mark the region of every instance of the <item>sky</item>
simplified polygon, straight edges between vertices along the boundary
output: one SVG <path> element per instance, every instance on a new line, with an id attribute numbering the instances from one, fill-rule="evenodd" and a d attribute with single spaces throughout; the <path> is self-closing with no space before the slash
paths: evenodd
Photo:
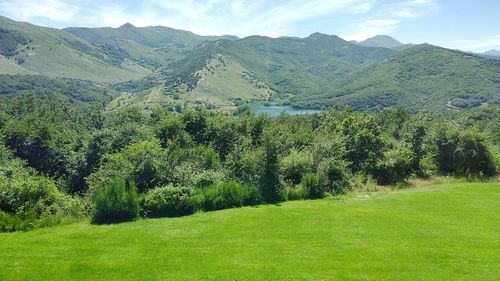
<path id="1" fill-rule="evenodd" d="M 405 43 L 428 43 L 449 48 L 480 52 L 492 49 L 500 50 L 500 0 L 287 0 L 146 0 L 142 1 L 130 0 L 105 0 L 101 1 L 79 0 L 0 0 L 0 15 L 19 21 L 25 21 L 38 25 L 58 28 L 71 27 L 100 27 L 105 26 L 118 27 L 128 22 L 140 27 L 144 26 L 159 25 L 188 30 L 201 35 L 223 35 L 228 34 L 243 37 L 251 35 L 264 35 L 273 37 L 286 36 L 294 36 L 305 37 L 315 32 L 337 35 L 347 40 L 362 40 L 380 34 L 389 35 Z"/>

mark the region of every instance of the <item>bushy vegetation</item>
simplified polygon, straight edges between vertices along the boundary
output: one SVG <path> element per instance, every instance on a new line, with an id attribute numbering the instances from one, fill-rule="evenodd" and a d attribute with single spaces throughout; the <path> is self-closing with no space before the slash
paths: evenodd
<path id="1" fill-rule="evenodd" d="M 244 114 L 238 117 L 203 110 L 178 113 L 157 110 L 148 115 L 133 107 L 108 113 L 96 107 L 82 107 L 52 96 L 23 95 L 15 98 L 3 100 L 0 105 L 0 137 L 1 143 L 0 205 L 2 232 L 49 225 L 88 215 L 97 223 L 125 221 L 140 217 L 182 216 L 196 212 L 291 200 L 320 198 L 328 194 L 337 194 L 376 183 L 384 185 L 396 185 L 412 177 L 427 177 L 435 175 L 451 175 L 459 177 L 482 178 L 494 176 L 497 172 L 500 138 L 498 134 L 498 110 L 493 107 L 474 111 L 439 116 L 427 115 L 410 115 L 400 109 L 383 111 L 380 115 L 333 109 L 310 115 L 269 117 Z"/>
<path id="2" fill-rule="evenodd" d="M 243 185 L 233 181 L 229 181 L 219 184 L 210 186 L 202 190 L 204 197 L 203 208 L 206 210 L 215 210 L 245 206 L 254 205 L 258 204 L 262 202 L 262 196 L 260 190 L 256 187 L 249 185 Z"/>
<path id="3" fill-rule="evenodd" d="M 139 210 L 139 203 L 135 184 L 122 178 L 115 177 L 115 178 L 101 188 L 95 191 L 91 198 L 93 205 L 92 221 L 95 223 L 109 223 L 127 221 L 137 217 Z"/>
<path id="4" fill-rule="evenodd" d="M 176 187 L 172 185 L 167 185 L 169 186 L 155 188 L 147 192 L 142 198 L 142 211 L 145 216 L 152 217 L 165 217 L 163 216 L 171 217 L 191 214 L 198 210 L 201 210 L 201 206 L 202 202 L 201 197 L 196 194 L 194 188 L 184 187 Z"/>

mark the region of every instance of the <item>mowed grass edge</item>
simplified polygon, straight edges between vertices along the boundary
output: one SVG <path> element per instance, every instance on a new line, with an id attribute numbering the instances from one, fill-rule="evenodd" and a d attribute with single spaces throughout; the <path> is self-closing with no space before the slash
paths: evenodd
<path id="1" fill-rule="evenodd" d="M 202 213 L 180 218 L 151 219 L 121 224 L 97 226 L 81 223 L 19 233 L 0 234 L 0 280 L 500 280 L 500 183 L 453 183 L 448 184 L 371 194 L 354 194 L 321 200 L 287 202 L 280 205 L 269 205 Z"/>

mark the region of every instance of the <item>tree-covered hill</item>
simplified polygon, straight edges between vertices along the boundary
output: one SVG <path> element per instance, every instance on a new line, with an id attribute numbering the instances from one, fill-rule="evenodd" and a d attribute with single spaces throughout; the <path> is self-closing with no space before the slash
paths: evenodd
<path id="1" fill-rule="evenodd" d="M 31 93 L 39 95 L 56 95 L 66 98 L 73 102 L 92 103 L 102 105 L 109 103 L 112 99 L 116 97 L 117 93 L 111 89 L 95 84 L 90 81 L 64 78 L 49 78 L 45 76 L 35 75 L 6 75 L 0 74 L 0 98 L 8 98 L 20 95 Z"/>
<path id="2" fill-rule="evenodd" d="M 449 108 L 467 108 L 476 107 L 486 103 L 500 103 L 500 65 L 498 61 L 490 60 L 458 51 L 450 50 L 426 44 L 423 44 L 403 51 L 384 61 L 369 66 L 350 76 L 344 77 L 340 85 L 321 95 L 297 97 L 295 102 L 303 106 L 325 104 L 349 105 L 358 110 L 402 106 L 414 111 L 443 111 Z"/>
<path id="3" fill-rule="evenodd" d="M 235 108 L 244 101 L 263 100 L 303 107 L 323 108 L 334 105 L 349 106 L 356 110 L 375 110 L 388 107 L 403 106 L 414 112 L 431 112 L 478 107 L 490 103 L 498 103 L 500 99 L 500 62 L 486 57 L 424 44 L 418 46 L 402 45 L 395 39 L 385 36 L 378 36 L 362 42 L 348 42 L 336 36 L 315 33 L 305 38 L 252 36 L 241 39 L 231 36 L 200 36 L 189 32 L 160 26 L 140 27 L 126 24 L 118 28 L 68 28 L 63 30 L 41 27 L 0 18 L 0 74 L 26 74 L 91 81 L 119 91 L 126 106 L 150 103 L 153 97 L 156 105 L 173 107 L 194 104 L 204 104 L 211 108 Z"/>
<path id="4" fill-rule="evenodd" d="M 171 88 L 185 83 L 190 90 L 195 90 L 201 77 L 199 73 L 208 65 L 215 56 L 223 56 L 240 65 L 244 68 L 251 80 L 268 88 L 284 97 L 306 95 L 320 95 L 332 87 L 343 77 L 352 73 L 373 62 L 381 61 L 391 56 L 396 52 L 388 49 L 364 47 L 353 44 L 338 37 L 316 33 L 306 38 L 293 38 L 289 37 L 273 38 L 258 36 L 253 36 L 238 40 L 222 40 L 214 42 L 207 42 L 198 46 L 185 58 L 176 63 L 171 69 L 165 72 L 166 87 Z M 249 78 L 242 75 L 241 80 Z"/>

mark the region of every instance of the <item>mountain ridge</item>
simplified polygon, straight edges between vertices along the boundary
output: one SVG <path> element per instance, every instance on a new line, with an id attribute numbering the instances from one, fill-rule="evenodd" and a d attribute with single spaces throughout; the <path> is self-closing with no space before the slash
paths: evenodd
<path id="1" fill-rule="evenodd" d="M 117 106 L 139 104 L 148 109 L 155 99 L 155 106 L 176 106 L 194 104 L 203 104 L 211 108 L 233 108 L 253 99 L 304 107 L 350 106 L 357 110 L 371 110 L 403 105 L 416 112 L 475 107 L 491 103 L 499 103 L 500 65 L 486 55 L 478 55 L 451 50 L 426 44 L 418 45 L 404 44 L 388 36 L 379 36 L 360 42 L 349 42 L 337 36 L 315 32 L 306 37 L 283 37 L 275 38 L 257 35 L 240 38 L 229 36 L 203 36 L 187 31 L 158 26 L 140 27 L 127 23 L 117 28 L 74 28 L 58 29 L 41 27 L 0 17 L 0 74 L 31 74 L 57 78 L 88 80 L 95 84 L 123 93 Z M 9 83 L 14 84 L 15 76 Z"/>

